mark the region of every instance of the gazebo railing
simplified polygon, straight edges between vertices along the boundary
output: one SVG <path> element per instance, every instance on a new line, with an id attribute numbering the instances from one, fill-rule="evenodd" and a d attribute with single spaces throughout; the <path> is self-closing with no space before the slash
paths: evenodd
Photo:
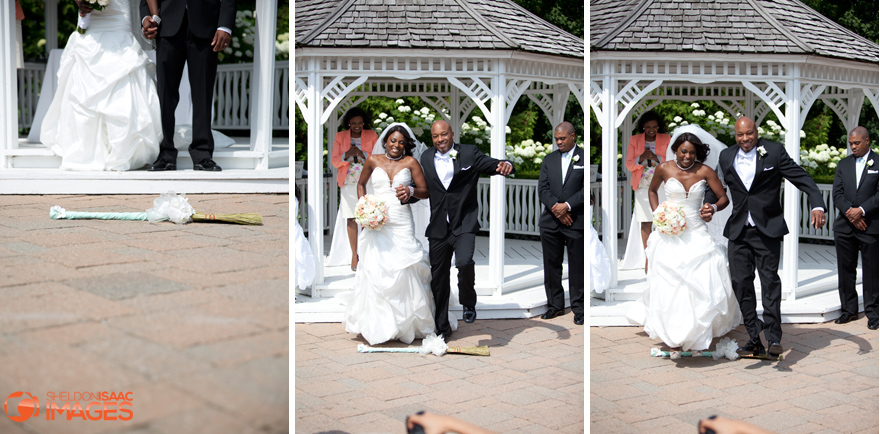
<path id="1" fill-rule="evenodd" d="M 231 130 L 250 130 L 250 99 L 253 76 L 253 63 L 219 65 L 214 91 L 214 101 L 215 107 L 212 127 L 216 129 Z M 18 70 L 18 128 L 30 128 L 33 122 L 43 78 L 46 71 L 46 64 L 26 62 L 23 69 Z M 276 61 L 274 86 L 275 94 L 273 109 L 273 129 L 289 129 L 289 99 L 290 61 Z"/>

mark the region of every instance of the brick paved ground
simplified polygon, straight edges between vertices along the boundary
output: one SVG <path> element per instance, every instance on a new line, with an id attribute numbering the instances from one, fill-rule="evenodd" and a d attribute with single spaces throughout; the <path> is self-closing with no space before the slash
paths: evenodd
<path id="1" fill-rule="evenodd" d="M 716 414 L 747 421 L 781 434 L 840 433 L 878 433 L 878 333 L 867 329 L 863 314 L 861 320 L 844 325 L 816 324 L 783 325 L 784 361 L 777 363 L 751 360 L 663 359 L 649 357 L 651 347 L 665 347 L 662 342 L 650 339 L 639 327 L 591 327 L 590 358 L 590 425 L 592 433 L 639 433 L 653 431 L 675 433 L 692 433 L 700 419 Z M 748 338 L 741 325 L 728 336 L 743 344 Z"/>
<path id="2" fill-rule="evenodd" d="M 366 342 L 361 338 L 347 335 L 340 323 L 295 324 L 295 404 L 297 433 L 406 433 L 403 421 L 407 415 L 422 410 L 451 415 L 501 433 L 584 433 L 584 328 L 573 324 L 573 316 L 569 313 L 549 321 L 536 318 L 524 320 L 478 320 L 472 324 L 459 323 L 459 330 L 453 334 L 450 344 L 454 346 L 488 345 L 492 354 L 488 357 L 448 355 L 439 358 L 432 355 L 381 353 L 357 354 L 357 344 Z M 404 346 L 399 342 L 382 346 Z"/>
<path id="3" fill-rule="evenodd" d="M 132 421 L 46 421 L 44 408 L 39 417 L 18 423 L 0 415 L 0 433 L 210 433 L 287 432 L 289 418 L 288 195 L 189 195 L 190 203 L 199 211 L 219 213 L 257 212 L 263 215 L 264 226 L 162 223 L 80 220 L 49 220 L 49 208 L 56 204 L 73 211 L 142 211 L 152 206 L 153 196 L 0 196 L 0 400 L 19 390 L 36 395 L 44 407 L 48 392 L 133 391 Z"/>

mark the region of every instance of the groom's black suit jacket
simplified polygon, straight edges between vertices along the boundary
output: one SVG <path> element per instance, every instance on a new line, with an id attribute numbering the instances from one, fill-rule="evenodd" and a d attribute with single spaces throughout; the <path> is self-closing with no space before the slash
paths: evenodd
<path id="1" fill-rule="evenodd" d="M 430 196 L 431 215 L 425 234 L 427 238 L 442 238 L 450 235 L 459 235 L 465 233 L 474 233 L 479 232 L 477 192 L 476 187 L 480 174 L 494 175 L 500 161 L 485 155 L 474 145 L 454 143 L 453 149 L 458 152 L 457 157 L 453 159 L 454 173 L 448 189 L 444 188 L 435 168 L 434 159 L 437 150 L 433 147 L 421 154 L 420 162 L 423 169 Z"/>
<path id="2" fill-rule="evenodd" d="M 575 146 L 574 153 L 569 165 L 564 182 L 561 178 L 561 152 L 557 149 L 546 156 L 541 167 L 538 184 L 539 198 L 545 208 L 539 220 L 539 227 L 551 229 L 559 229 L 564 232 L 573 231 L 584 232 L 584 151 L 579 147 Z M 554 204 L 568 202 L 571 207 L 570 213 L 573 221 L 571 226 L 565 226 L 554 215 L 551 210 Z M 576 155 L 578 161 L 574 161 Z"/>
<path id="3" fill-rule="evenodd" d="M 880 159 L 875 151 L 868 154 L 868 161 L 874 161 L 870 166 L 866 164 L 858 185 L 856 186 L 855 172 L 856 166 L 855 158 L 851 155 L 839 161 L 836 171 L 832 189 L 832 195 L 835 208 L 840 212 L 834 222 L 833 229 L 835 233 L 848 235 L 856 233 L 856 238 L 868 243 L 875 241 L 878 235 L 878 170 L 880 170 Z M 852 207 L 862 207 L 865 211 L 864 217 L 867 227 L 865 231 L 856 230 L 854 226 L 846 217 L 845 212 Z"/>
<path id="4" fill-rule="evenodd" d="M 783 209 L 780 199 L 780 190 L 783 178 L 794 184 L 797 188 L 807 194 L 812 208 L 825 208 L 821 193 L 809 174 L 789 157 L 782 144 L 761 139 L 757 144 L 756 149 L 763 146 L 767 154 L 762 157 L 758 153 L 754 180 L 747 190 L 735 168 L 735 159 L 740 147 L 733 145 L 720 153 L 717 172 L 729 189 L 733 206 L 732 213 L 724 229 L 724 236 L 731 240 L 736 239 L 745 227 L 749 211 L 758 230 L 768 237 L 781 238 L 789 232 L 783 217 Z M 714 203 L 714 195 L 709 190 L 706 195 L 707 203 Z"/>
<path id="5" fill-rule="evenodd" d="M 229 0 L 222 1 L 218 0 L 160 0 L 159 5 L 162 22 L 159 28 L 159 37 L 169 37 L 175 35 L 180 28 L 185 14 L 188 18 L 189 30 L 194 36 L 204 39 L 212 39 L 218 27 L 234 28 L 236 9 L 236 2 Z M 142 19 L 150 14 L 145 0 L 141 0 L 140 11 Z"/>

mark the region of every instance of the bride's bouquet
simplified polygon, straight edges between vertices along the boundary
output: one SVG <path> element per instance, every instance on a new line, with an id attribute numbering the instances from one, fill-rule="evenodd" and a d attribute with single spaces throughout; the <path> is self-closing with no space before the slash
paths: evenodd
<path id="1" fill-rule="evenodd" d="M 686 228 L 686 220 L 683 206 L 673 204 L 667 201 L 660 204 L 653 212 L 653 224 L 661 233 L 671 235 L 680 235 Z"/>
<path id="2" fill-rule="evenodd" d="M 83 2 L 93 10 L 102 10 L 110 4 L 110 0 L 83 0 Z M 86 29 L 89 27 L 90 15 L 88 14 L 84 16 L 78 15 L 77 31 L 81 34 L 85 34 Z"/>
<path id="3" fill-rule="evenodd" d="M 360 198 L 357 203 L 355 209 L 355 218 L 358 224 L 368 229 L 380 229 L 387 221 L 387 210 L 385 201 L 374 195 L 367 194 Z"/>

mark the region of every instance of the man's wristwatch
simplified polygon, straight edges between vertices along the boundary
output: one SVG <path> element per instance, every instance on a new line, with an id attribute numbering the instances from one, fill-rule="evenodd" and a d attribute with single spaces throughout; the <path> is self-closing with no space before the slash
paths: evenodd
<path id="1" fill-rule="evenodd" d="M 715 204 L 710 204 L 711 207 L 712 205 L 713 211 L 713 212 L 717 213 L 718 209 L 717 210 L 717 205 Z"/>

